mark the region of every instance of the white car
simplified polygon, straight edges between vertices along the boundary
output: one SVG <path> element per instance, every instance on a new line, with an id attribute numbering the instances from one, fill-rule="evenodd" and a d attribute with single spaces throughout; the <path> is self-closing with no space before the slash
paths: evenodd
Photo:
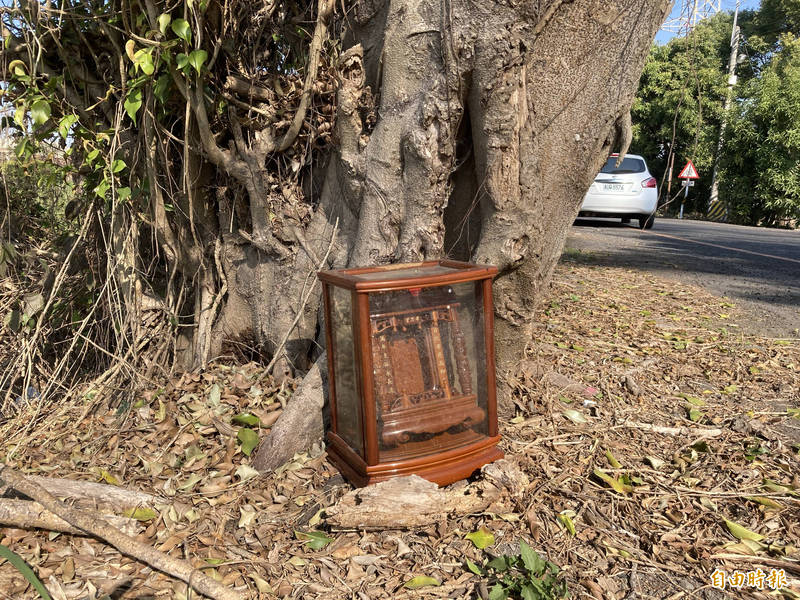
<path id="1" fill-rule="evenodd" d="M 626 154 L 617 168 L 618 154 L 612 154 L 596 177 L 585 197 L 579 212 L 579 216 L 601 217 L 620 217 L 625 224 L 633 218 L 638 219 L 639 226 L 643 229 L 649 229 L 653 226 L 658 199 L 657 180 L 650 174 L 643 156 Z"/>

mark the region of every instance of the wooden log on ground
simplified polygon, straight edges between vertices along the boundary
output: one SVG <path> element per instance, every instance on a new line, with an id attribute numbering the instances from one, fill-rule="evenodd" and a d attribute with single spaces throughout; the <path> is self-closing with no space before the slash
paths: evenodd
<path id="1" fill-rule="evenodd" d="M 57 498 L 84 499 L 91 499 L 96 501 L 100 504 L 107 505 L 122 510 L 138 507 L 153 507 L 159 504 L 165 504 L 169 502 L 148 493 L 116 486 L 91 482 L 87 481 L 45 477 L 32 475 L 26 475 L 26 479 L 43 488 Z"/>
<path id="2" fill-rule="evenodd" d="M 449 515 L 464 515 L 482 512 L 498 500 L 504 492 L 513 498 L 522 495 L 530 484 L 528 478 L 513 460 L 503 459 L 482 467 L 483 478 L 473 484 L 443 488 L 416 475 L 391 479 L 365 488 L 354 490 L 342 497 L 336 505 L 326 510 L 326 522 L 340 528 L 375 529 L 401 529 L 425 526 L 438 521 Z"/>
<path id="3" fill-rule="evenodd" d="M 76 535 L 86 535 L 85 532 L 75 527 L 48 511 L 37 502 L 5 498 L 0 500 L 0 526 L 5 526 L 23 529 L 41 529 Z M 104 520 L 127 535 L 134 536 L 138 534 L 140 527 L 136 520 L 115 515 L 101 515 Z"/>
<path id="4" fill-rule="evenodd" d="M 84 510 L 78 510 L 63 503 L 39 485 L 30 481 L 26 477 L 7 466 L 0 464 L 0 477 L 7 482 L 9 486 L 39 502 L 45 509 L 66 521 L 71 525 L 108 543 L 122 553 L 183 581 L 196 591 L 215 600 L 245 600 L 244 596 L 238 592 L 223 585 L 195 568 L 188 562 L 168 555 L 123 533 L 98 516 Z"/>

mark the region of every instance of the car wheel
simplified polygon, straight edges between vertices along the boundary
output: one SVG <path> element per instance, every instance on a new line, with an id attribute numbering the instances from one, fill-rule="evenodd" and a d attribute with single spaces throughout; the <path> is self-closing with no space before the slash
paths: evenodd
<path id="1" fill-rule="evenodd" d="M 652 229 L 654 223 L 655 215 L 641 215 L 638 219 L 640 229 Z"/>

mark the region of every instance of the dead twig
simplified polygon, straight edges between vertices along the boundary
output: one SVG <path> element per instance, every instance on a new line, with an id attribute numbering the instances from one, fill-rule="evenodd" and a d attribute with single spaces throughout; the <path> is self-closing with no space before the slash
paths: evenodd
<path id="1" fill-rule="evenodd" d="M 289 148 L 296 138 L 304 122 L 306 113 L 311 101 L 313 86 L 316 80 L 322 46 L 327 36 L 327 21 L 333 10 L 334 0 L 319 0 L 317 11 L 317 20 L 309 50 L 309 62 L 299 107 L 288 130 L 277 146 L 277 151 L 282 152 Z"/>
<path id="2" fill-rule="evenodd" d="M 711 559 L 726 560 L 742 562 L 757 563 L 765 565 L 774 568 L 783 569 L 794 573 L 800 575 L 800 563 L 794 561 L 774 559 L 760 556 L 742 555 L 730 553 L 715 554 L 710 556 Z"/>
<path id="3" fill-rule="evenodd" d="M 46 490 L 6 465 L 1 465 L 0 476 L 13 488 L 32 498 L 49 511 L 73 526 L 108 543 L 124 554 L 132 557 L 158 570 L 184 581 L 197 592 L 215 600 L 245 600 L 243 595 L 221 584 L 194 568 L 186 561 L 172 557 L 130 537 L 113 527 L 105 520 L 97 515 L 93 515 L 85 511 L 75 509 L 58 500 Z"/>
<path id="4" fill-rule="evenodd" d="M 679 427 L 673 427 L 661 426 L 647 423 L 633 422 L 626 422 L 625 427 L 634 428 L 661 434 L 677 436 L 688 436 L 715 437 L 723 435 L 724 431 L 718 428 L 701 428 Z"/>

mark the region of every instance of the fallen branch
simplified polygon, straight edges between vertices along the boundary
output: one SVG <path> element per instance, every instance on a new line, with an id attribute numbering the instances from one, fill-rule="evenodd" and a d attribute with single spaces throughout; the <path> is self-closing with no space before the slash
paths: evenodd
<path id="1" fill-rule="evenodd" d="M 291 125 L 277 147 L 277 151 L 282 152 L 288 148 L 295 140 L 303 124 L 308 107 L 310 106 L 314 82 L 316 81 L 322 47 L 327 36 L 327 21 L 333 10 L 334 0 L 318 0 L 317 19 L 309 50 L 309 62 L 300 103 Z"/>
<path id="2" fill-rule="evenodd" d="M 689 436 L 716 437 L 722 435 L 724 431 L 718 428 L 669 427 L 636 422 L 627 422 L 623 426 L 667 435 L 680 436 Z"/>
<path id="3" fill-rule="evenodd" d="M 0 525 L 24 529 L 41 529 L 76 535 L 85 535 L 84 531 L 73 526 L 64 520 L 48 511 L 39 503 L 25 500 L 7 499 L 0 499 Z M 127 535 L 137 535 L 139 527 L 136 520 L 129 518 L 112 515 L 102 515 L 102 518 Z"/>
<path id="4" fill-rule="evenodd" d="M 800 575 L 800 563 L 786 560 L 780 560 L 758 556 L 744 555 L 729 553 L 715 554 L 710 556 L 711 559 L 726 560 L 744 562 L 753 562 L 774 568 L 783 569 L 794 573 Z"/>
<path id="5" fill-rule="evenodd" d="M 124 554 L 134 558 L 158 570 L 184 581 L 197 592 L 215 600 L 244 600 L 244 596 L 237 592 L 224 586 L 208 576 L 197 570 L 186 561 L 172 557 L 128 536 L 111 526 L 108 522 L 101 518 L 71 507 L 58 500 L 46 490 L 6 465 L 0 465 L 0 477 L 16 490 L 34 499 L 46 509 L 71 525 L 108 543 Z"/>
<path id="6" fill-rule="evenodd" d="M 57 498 L 72 498 L 76 499 L 85 498 L 95 500 L 100 504 L 106 505 L 123 510 L 138 507 L 153 507 L 157 504 L 167 503 L 153 495 L 143 492 L 110 485 L 84 481 L 28 475 L 27 480 L 43 488 Z"/>

